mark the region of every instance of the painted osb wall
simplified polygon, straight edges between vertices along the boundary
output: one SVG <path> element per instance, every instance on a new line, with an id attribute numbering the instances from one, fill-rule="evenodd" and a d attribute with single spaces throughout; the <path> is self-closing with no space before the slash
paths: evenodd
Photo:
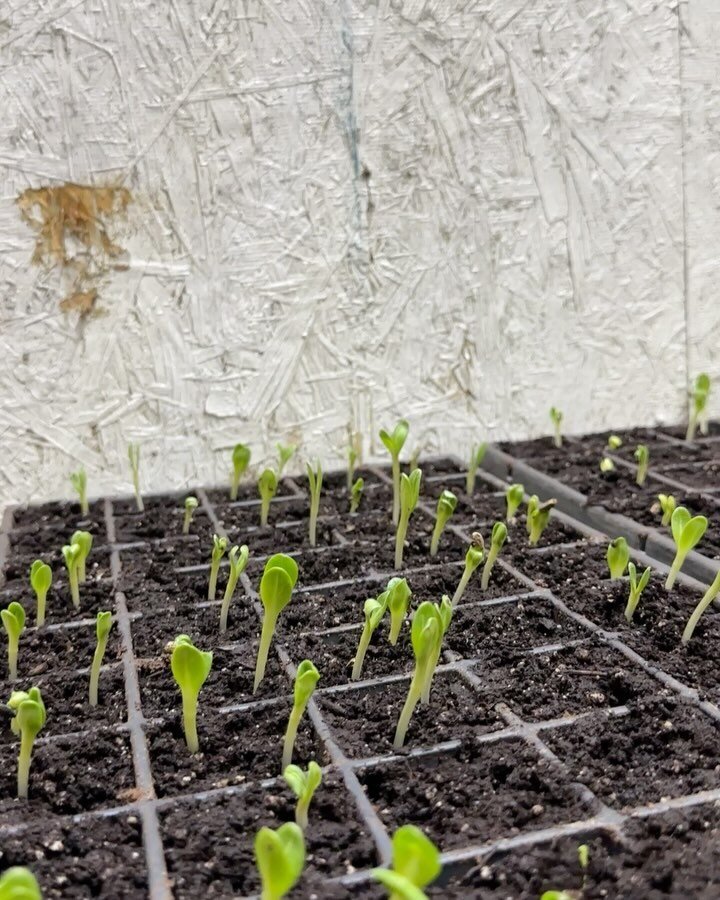
<path id="1" fill-rule="evenodd" d="M 414 426 L 409 444 L 454 451 L 480 439 L 545 432 L 550 403 L 563 407 L 569 430 L 681 419 L 687 375 L 704 368 L 720 378 L 717 238 L 720 234 L 719 32 L 712 0 L 686 2 L 551 0 L 311 0 L 100 0 L 11 0 L 0 15 L 0 466 L 3 500 L 66 494 L 68 471 L 84 464 L 93 491 L 128 489 L 126 443 L 140 441 L 144 487 L 182 486 L 225 476 L 228 448 L 239 439 L 252 444 L 258 462 L 279 438 L 301 438 L 305 455 L 340 456 L 349 422 L 365 434 L 368 454 L 378 427 L 405 413 Z"/>

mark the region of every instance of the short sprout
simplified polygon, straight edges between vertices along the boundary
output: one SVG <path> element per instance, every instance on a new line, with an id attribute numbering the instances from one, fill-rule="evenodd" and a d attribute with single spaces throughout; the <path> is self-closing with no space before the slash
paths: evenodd
<path id="1" fill-rule="evenodd" d="M 553 440 L 556 447 L 560 448 L 562 445 L 562 439 L 561 426 L 563 418 L 563 413 L 554 406 L 550 408 L 549 415 L 554 427 L 554 431 Z"/>
<path id="2" fill-rule="evenodd" d="M 689 511 L 684 507 L 677 507 L 674 511 L 671 518 L 671 531 L 676 547 L 676 553 L 665 584 L 666 591 L 672 589 L 678 574 L 688 554 L 702 538 L 708 526 L 708 521 L 706 517 L 702 516 L 691 517 Z"/>
<path id="3" fill-rule="evenodd" d="M 664 528 L 670 526 L 672 515 L 677 506 L 677 501 L 673 495 L 658 494 L 658 504 L 653 506 L 653 511 L 662 513 L 661 524 Z"/>
<path id="4" fill-rule="evenodd" d="M 396 645 L 401 630 L 402 624 L 407 614 L 412 593 L 406 578 L 392 577 L 389 582 L 386 589 L 387 599 L 387 607 L 390 613 L 391 623 L 389 638 L 391 645 Z"/>
<path id="5" fill-rule="evenodd" d="M 607 446 L 610 451 L 616 451 L 622 446 L 623 442 L 621 438 L 617 434 L 613 434 L 608 437 Z"/>
<path id="6" fill-rule="evenodd" d="M 512 522 L 515 520 L 515 515 L 523 501 L 524 497 L 524 485 L 517 483 L 511 485 L 507 488 L 505 493 L 506 505 L 506 522 Z"/>
<path id="7" fill-rule="evenodd" d="M 691 407 L 689 421 L 686 436 L 686 440 L 691 441 L 694 439 L 697 426 L 699 421 L 701 427 L 701 432 L 706 434 L 707 430 L 705 415 L 710 388 L 710 381 L 709 377 L 706 373 L 702 373 L 697 376 L 691 395 Z"/>
<path id="8" fill-rule="evenodd" d="M 320 673 L 312 662 L 306 659 L 301 662 L 297 669 L 294 685 L 293 707 L 290 714 L 283 745 L 282 766 L 282 772 L 291 764 L 294 746 L 300 722 L 320 677 Z"/>
<path id="9" fill-rule="evenodd" d="M 600 461 L 599 466 L 600 470 L 603 474 L 607 474 L 616 470 L 615 463 L 609 457 L 605 456 Z"/>
<path id="10" fill-rule="evenodd" d="M 89 514 L 89 505 L 87 497 L 87 476 L 84 468 L 80 468 L 77 472 L 69 474 L 70 481 L 74 489 L 78 495 L 78 499 L 82 515 Z"/>
<path id="11" fill-rule="evenodd" d="M 712 583 L 705 593 L 692 614 L 684 630 L 682 637 L 682 644 L 686 645 L 691 639 L 695 629 L 702 616 L 720 592 L 720 570 L 715 577 Z"/>
<path id="12" fill-rule="evenodd" d="M 612 540 L 607 547 L 606 558 L 610 573 L 611 580 L 616 580 L 622 578 L 628 565 L 630 557 L 630 550 L 626 539 L 622 536 Z"/>
<path id="13" fill-rule="evenodd" d="M 466 477 L 466 493 L 471 496 L 474 492 L 477 474 L 477 470 L 481 465 L 487 449 L 487 443 L 482 443 L 473 446 L 471 450 L 468 471 Z"/>
<path id="14" fill-rule="evenodd" d="M 101 611 L 97 613 L 96 624 L 96 646 L 91 667 L 89 691 L 89 704 L 94 707 L 98 705 L 98 697 L 100 672 L 107 646 L 109 634 L 112 626 L 112 614 L 108 611 Z"/>
<path id="15" fill-rule="evenodd" d="M 305 862 L 305 843 L 302 829 L 294 822 L 287 822 L 275 830 L 265 827 L 260 828 L 255 838 L 254 849 L 256 862 L 262 885 L 260 900 L 281 900 L 290 892 L 301 876 Z"/>
<path id="16" fill-rule="evenodd" d="M 648 585 L 651 574 L 651 567 L 646 568 L 638 580 L 636 565 L 632 562 L 628 562 L 629 594 L 624 616 L 629 624 L 631 622 L 643 592 Z"/>
<path id="17" fill-rule="evenodd" d="M 221 537 L 214 533 L 213 538 L 213 547 L 211 553 L 211 563 L 208 588 L 208 600 L 212 601 L 216 599 L 217 587 L 217 580 L 221 561 L 227 549 L 228 540 L 225 536 Z"/>
<path id="18" fill-rule="evenodd" d="M 360 678 L 365 657 L 373 634 L 384 617 L 387 607 L 388 591 L 384 591 L 376 598 L 367 598 L 364 605 L 364 623 L 353 664 L 351 680 L 356 681 Z"/>
<path id="19" fill-rule="evenodd" d="M 379 434 L 381 440 L 391 456 L 393 487 L 393 524 L 398 525 L 400 514 L 400 454 L 408 436 L 409 424 L 406 420 L 402 419 L 397 422 L 393 431 L 389 433 L 383 429 Z"/>
<path id="20" fill-rule="evenodd" d="M 400 480 L 400 513 L 397 525 L 395 551 L 395 570 L 402 568 L 404 546 L 410 517 L 416 506 L 419 498 L 420 485 L 422 474 L 420 469 L 414 469 L 409 476 L 403 473 Z"/>
<path id="21" fill-rule="evenodd" d="M 499 554 L 507 538 L 508 534 L 506 525 L 502 522 L 496 522 L 493 527 L 491 535 L 490 547 L 483 570 L 481 581 L 481 590 L 487 590 L 492 570 Z"/>
<path id="22" fill-rule="evenodd" d="M 284 445 L 280 443 L 276 443 L 276 448 L 278 452 L 278 456 L 277 477 L 280 478 L 285 467 L 296 451 L 298 445 L 292 444 Z"/>
<path id="23" fill-rule="evenodd" d="M 0 900 L 43 900 L 39 884 L 30 870 L 24 867 L 16 866 L 4 871 L 0 878 Z"/>
<path id="24" fill-rule="evenodd" d="M 649 450 L 647 446 L 643 444 L 639 444 L 634 453 L 634 457 L 638 464 L 636 474 L 636 482 L 638 486 L 643 486 L 645 482 L 647 475 L 649 463 Z"/>
<path id="25" fill-rule="evenodd" d="M 375 868 L 371 875 L 388 890 L 391 900 L 421 900 L 426 897 L 422 890 L 437 878 L 442 868 L 439 849 L 415 825 L 404 825 L 397 829 L 392 838 L 392 869 Z"/>
<path id="26" fill-rule="evenodd" d="M 93 535 L 89 532 L 80 530 L 73 533 L 70 540 L 71 545 L 77 544 L 80 548 L 77 563 L 78 581 L 80 585 L 86 583 L 86 564 L 93 545 Z"/>
<path id="27" fill-rule="evenodd" d="M 551 512 L 558 501 L 554 498 L 541 503 L 537 495 L 533 495 L 528 501 L 527 510 L 527 527 L 530 545 L 535 546 L 539 541 L 548 524 Z"/>
<path id="28" fill-rule="evenodd" d="M 204 652 L 194 646 L 189 636 L 183 634 L 176 637 L 172 645 L 171 658 L 171 671 L 182 695 L 183 723 L 186 742 L 189 751 L 193 754 L 199 752 L 199 743 L 197 731 L 197 708 L 200 691 L 211 671 L 213 656 L 212 652 Z"/>
<path id="29" fill-rule="evenodd" d="M 316 541 L 317 523 L 323 479 L 323 471 L 319 461 L 317 461 L 315 469 L 308 463 L 306 468 L 310 493 L 309 539 L 310 547 L 316 547 Z"/>
<path id="30" fill-rule="evenodd" d="M 40 559 L 33 561 L 30 571 L 30 580 L 31 586 L 36 595 L 37 609 L 36 623 L 39 628 L 44 625 L 46 616 L 46 603 L 47 595 L 52 584 L 52 569 Z"/>
<path id="31" fill-rule="evenodd" d="M 9 604 L 7 608 L 0 611 L 0 616 L 8 641 L 8 666 L 9 678 L 11 682 L 17 680 L 17 673 L 19 642 L 20 637 L 25 628 L 26 617 L 24 607 L 19 603 L 14 601 Z"/>
<path id="32" fill-rule="evenodd" d="M 249 549 L 246 544 L 241 547 L 233 546 L 229 553 L 229 569 L 228 580 L 221 606 L 220 621 L 220 631 L 223 635 L 227 629 L 227 621 L 231 602 L 239 579 L 247 564 L 249 557 Z"/>
<path id="33" fill-rule="evenodd" d="M 484 542 L 482 536 L 479 532 L 474 532 L 471 536 L 472 542 L 466 553 L 464 570 L 452 599 L 452 605 L 454 609 L 457 606 L 465 591 L 472 575 L 482 562 L 484 557 Z"/>
<path id="34" fill-rule="evenodd" d="M 136 507 L 139 512 L 144 512 L 144 505 L 140 490 L 139 477 L 140 444 L 130 442 L 127 447 L 128 459 L 130 464 L 133 487 L 136 503 Z"/>
<path id="35" fill-rule="evenodd" d="M 283 773 L 283 777 L 297 798 L 295 813 L 295 820 L 298 826 L 305 832 L 308 827 L 308 814 L 311 801 L 315 792 L 322 782 L 322 771 L 318 763 L 313 760 L 308 763 L 307 771 L 303 771 L 299 766 L 291 764 L 286 767 Z"/>
<path id="36" fill-rule="evenodd" d="M 237 500 L 240 481 L 248 466 L 251 458 L 251 451 L 249 447 L 241 443 L 237 443 L 233 448 L 231 456 L 232 464 L 230 494 L 230 498 L 233 502 Z"/>
<path id="37" fill-rule="evenodd" d="M 364 480 L 362 477 L 358 477 L 351 487 L 350 496 L 350 514 L 357 512 L 362 497 L 364 486 Z"/>
<path id="38" fill-rule="evenodd" d="M 67 572 L 73 606 L 78 610 L 80 607 L 78 569 L 78 563 L 81 553 L 81 547 L 77 544 L 71 544 L 62 546 L 62 552 Z"/>
<path id="39" fill-rule="evenodd" d="M 190 531 L 193 515 L 198 506 L 198 499 L 194 496 L 188 496 L 184 502 L 184 511 L 182 531 L 182 535 L 188 535 Z"/>
<path id="40" fill-rule="evenodd" d="M 436 556 L 438 551 L 440 539 L 446 525 L 456 508 L 458 500 L 455 494 L 448 490 L 443 490 L 438 500 L 436 510 L 436 518 L 430 546 L 430 556 Z"/>
<path id="41" fill-rule="evenodd" d="M 278 485 L 278 479 L 274 470 L 267 468 L 261 473 L 258 479 L 258 489 L 261 499 L 261 526 L 267 526 L 271 500 L 272 500 L 276 493 Z"/>
<path id="42" fill-rule="evenodd" d="M 28 795 L 30 767 L 34 743 L 46 720 L 46 713 L 40 690 L 36 687 L 32 687 L 27 691 L 17 691 L 12 693 L 8 702 L 8 707 L 13 716 L 10 723 L 13 734 L 20 737 L 20 747 L 18 759 L 17 788 L 17 795 L 19 799 L 26 799 Z"/>
<path id="43" fill-rule="evenodd" d="M 290 601 L 293 589 L 298 579 L 298 566 L 293 558 L 283 554 L 276 554 L 267 560 L 259 588 L 259 594 L 264 610 L 263 620 L 255 673 L 254 692 L 256 692 L 264 676 L 270 647 L 280 613 Z"/>

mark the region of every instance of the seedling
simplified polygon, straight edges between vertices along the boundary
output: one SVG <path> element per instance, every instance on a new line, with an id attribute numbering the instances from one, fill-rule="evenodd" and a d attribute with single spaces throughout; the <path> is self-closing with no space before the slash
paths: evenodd
<path id="1" fill-rule="evenodd" d="M 409 424 L 406 420 L 400 419 L 391 434 L 383 429 L 378 433 L 384 445 L 391 455 L 393 487 L 393 524 L 398 525 L 400 514 L 400 454 L 407 438 L 409 430 Z"/>
<path id="2" fill-rule="evenodd" d="M 657 510 L 662 512 L 661 526 L 668 527 L 671 522 L 672 515 L 677 505 L 676 498 L 672 495 L 658 494 L 658 505 Z"/>
<path id="3" fill-rule="evenodd" d="M 437 556 L 440 538 L 446 525 L 456 508 L 458 500 L 455 494 L 448 490 L 443 490 L 439 498 L 437 503 L 435 524 L 431 540 L 430 551 L 430 556 Z"/>
<path id="4" fill-rule="evenodd" d="M 357 432 L 351 432 L 349 427 L 348 432 L 349 445 L 347 452 L 347 489 L 349 494 L 352 490 L 355 468 L 362 455 L 362 440 L 361 435 Z"/>
<path id="5" fill-rule="evenodd" d="M 420 829 L 413 825 L 404 825 L 397 829 L 392 838 L 392 869 L 375 868 L 372 872 L 373 878 L 384 886 L 390 893 L 390 900 L 425 900 L 426 896 L 422 889 L 434 881 L 440 873 L 442 868 L 439 849 L 424 834 Z"/>
<path id="6" fill-rule="evenodd" d="M 630 551 L 625 537 L 618 537 L 609 543 L 606 555 L 611 580 L 616 580 L 622 578 L 628 565 L 630 557 Z"/>
<path id="7" fill-rule="evenodd" d="M 220 631 L 223 635 L 227 629 L 227 621 L 231 602 L 240 576 L 246 567 L 249 556 L 249 549 L 247 545 L 242 545 L 242 547 L 233 546 L 229 553 L 229 571 L 228 580 L 221 606 L 220 621 Z"/>
<path id="8" fill-rule="evenodd" d="M 95 708 L 98 704 L 98 698 L 100 671 L 107 646 L 109 634 L 112 626 L 112 614 L 108 611 L 101 611 L 97 613 L 96 624 L 96 637 L 97 641 L 92 663 L 91 668 L 89 692 L 89 704 Z"/>
<path id="9" fill-rule="evenodd" d="M 538 496 L 534 495 L 528 500 L 527 515 L 527 526 L 529 537 L 529 545 L 536 546 L 549 522 L 551 512 L 558 500 L 552 498 L 540 504 Z"/>
<path id="10" fill-rule="evenodd" d="M 516 513 L 523 501 L 524 497 L 524 485 L 517 483 L 511 485 L 507 488 L 505 493 L 506 505 L 506 522 L 514 522 Z"/>
<path id="11" fill-rule="evenodd" d="M 508 534 L 506 525 L 502 522 L 496 522 L 492 530 L 490 547 L 483 570 L 481 582 L 481 590 L 485 591 L 488 587 L 492 569 L 503 546 L 507 538 Z"/>
<path id="12" fill-rule="evenodd" d="M 293 589 L 298 577 L 298 565 L 293 558 L 283 554 L 276 554 L 267 560 L 259 588 L 259 594 L 264 610 L 262 628 L 255 673 L 254 692 L 256 692 L 264 676 L 269 650 L 280 613 L 290 601 Z"/>
<path id="13" fill-rule="evenodd" d="M 482 443 L 473 447 L 471 451 L 468 470 L 466 478 L 466 493 L 471 496 L 474 493 L 477 470 L 481 465 L 487 449 L 487 443 Z"/>
<path id="14" fill-rule="evenodd" d="M 554 427 L 554 433 L 553 440 L 556 447 L 558 448 L 562 447 L 562 441 L 561 426 L 563 418 L 563 413 L 558 409 L 553 406 L 550 408 L 549 415 Z"/>
<path id="15" fill-rule="evenodd" d="M 8 869 L 0 876 L 0 900 L 43 900 L 38 882 L 30 870 L 23 867 L 16 866 Z"/>
<path id="16" fill-rule="evenodd" d="M 313 760 L 309 762 L 307 771 L 303 771 L 299 766 L 292 764 L 287 766 L 283 773 L 283 777 L 295 795 L 298 799 L 295 811 L 295 820 L 298 826 L 305 832 L 308 827 L 308 813 L 310 804 L 316 790 L 322 782 L 322 771 L 318 763 Z"/>
<path id="17" fill-rule="evenodd" d="M 720 591 L 720 572 L 718 572 L 709 588 L 705 593 L 692 614 L 684 630 L 682 637 L 682 644 L 687 645 L 693 634 L 695 629 L 703 614 L 715 599 Z"/>
<path id="18" fill-rule="evenodd" d="M 68 578 L 73 606 L 77 609 L 80 607 L 78 573 L 78 561 L 82 552 L 80 546 L 76 544 L 66 545 L 62 547 L 62 552 L 68 574 Z"/>
<path id="19" fill-rule="evenodd" d="M 32 754 L 35 739 L 46 722 L 46 713 L 40 690 L 36 687 L 31 687 L 27 692 L 23 691 L 12 692 L 8 704 L 9 709 L 13 716 L 10 723 L 13 734 L 20 737 L 20 747 L 18 759 L 17 790 L 18 799 L 24 799 L 28 798 L 29 777 Z"/>
<path id="20" fill-rule="evenodd" d="M 75 531 L 71 537 L 70 542 L 71 546 L 77 544 L 80 548 L 77 564 L 78 580 L 79 584 L 84 584 L 86 581 L 86 563 L 92 548 L 93 542 L 93 537 L 91 533 L 86 531 Z"/>
<path id="21" fill-rule="evenodd" d="M 251 449 L 246 445 L 239 443 L 234 446 L 231 457 L 232 461 L 231 483 L 230 490 L 230 498 L 233 502 L 237 500 L 238 492 L 240 481 L 248 466 L 251 458 Z"/>
<path id="22" fill-rule="evenodd" d="M 38 627 L 44 626 L 46 615 L 46 603 L 47 595 L 52 584 L 52 569 L 40 559 L 33 561 L 30 571 L 30 580 L 31 586 L 36 596 L 37 607 L 36 622 Z"/>
<path id="23" fill-rule="evenodd" d="M 694 439 L 697 426 L 699 421 L 701 424 L 701 431 L 703 434 L 707 433 L 707 427 L 704 416 L 710 389 L 710 381 L 709 377 L 706 373 L 702 373 L 697 376 L 694 387 L 691 393 L 691 407 L 689 421 L 686 436 L 686 440 L 691 441 Z"/>
<path id="24" fill-rule="evenodd" d="M 585 891 L 587 879 L 587 869 L 589 862 L 589 848 L 587 844 L 578 845 L 577 851 L 578 857 L 578 863 L 582 872 L 582 884 L 580 893 L 573 891 L 561 891 L 553 890 L 545 891 L 541 896 L 540 900 L 579 900 L 581 894 Z"/>
<path id="25" fill-rule="evenodd" d="M 636 449 L 634 453 L 634 457 L 638 464 L 636 474 L 636 482 L 638 486 L 642 486 L 645 482 L 647 475 L 649 460 L 649 450 L 646 445 L 640 444 Z"/>
<path id="26" fill-rule="evenodd" d="M 294 454 L 297 448 L 295 444 L 284 445 L 278 442 L 276 446 L 278 453 L 278 458 L 277 477 L 280 478 L 285 467 Z"/>
<path id="27" fill-rule="evenodd" d="M 608 457 L 603 457 L 600 462 L 599 466 L 600 470 L 603 474 L 607 474 L 616 470 L 616 467 L 613 461 Z"/>
<path id="28" fill-rule="evenodd" d="M 301 876 L 305 861 L 305 843 L 302 829 L 294 822 L 287 822 L 275 830 L 263 826 L 255 836 L 254 849 L 256 862 L 262 885 L 260 900 L 281 900 L 290 892 Z"/>
<path id="29" fill-rule="evenodd" d="M 127 449 L 129 462 L 131 469 L 132 480 L 137 509 L 140 513 L 144 511 L 144 505 L 140 490 L 139 477 L 140 444 L 130 442 Z"/>
<path id="30" fill-rule="evenodd" d="M 692 517 L 686 507 L 677 507 L 674 511 L 671 518 L 671 531 L 676 547 L 676 553 L 665 584 L 666 590 L 671 590 L 689 552 L 696 546 L 703 536 L 708 526 L 708 519 L 701 515 Z"/>
<path id="31" fill-rule="evenodd" d="M 196 497 L 192 496 L 188 496 L 184 502 L 184 513 L 182 531 L 182 535 L 188 535 L 190 531 L 193 515 L 198 506 L 198 501 Z"/>
<path id="32" fill-rule="evenodd" d="M 364 479 L 361 477 L 358 478 L 351 487 L 350 506 L 350 514 L 357 512 L 362 497 L 364 486 Z"/>
<path id="33" fill-rule="evenodd" d="M 25 611 L 20 603 L 14 601 L 9 604 L 7 608 L 0 611 L 0 617 L 8 639 L 8 664 L 9 678 L 11 682 L 17 680 L 17 667 L 19 644 L 20 637 L 25 627 Z"/>
<path id="34" fill-rule="evenodd" d="M 389 640 L 392 646 L 397 644 L 403 622 L 407 613 L 412 593 L 406 578 L 392 577 L 389 582 L 386 589 L 387 599 L 387 606 L 390 612 L 391 624 L 389 635 Z"/>
<path id="35" fill-rule="evenodd" d="M 172 645 L 171 660 L 171 670 L 182 696 L 183 723 L 186 742 L 189 751 L 193 754 L 199 752 L 199 743 L 197 731 L 197 708 L 200 691 L 211 671 L 213 656 L 212 652 L 204 652 L 195 647 L 189 637 L 183 634 L 176 637 Z"/>
<path id="36" fill-rule="evenodd" d="M 482 536 L 478 531 L 471 535 L 472 542 L 466 553 L 464 570 L 452 599 L 452 605 L 454 609 L 457 606 L 464 593 L 472 575 L 483 560 L 484 556 L 484 542 Z"/>
<path id="37" fill-rule="evenodd" d="M 407 697 L 399 718 L 394 739 L 394 748 L 398 749 L 403 746 L 410 721 L 417 703 L 421 700 L 428 697 L 435 668 L 438 661 L 444 635 L 450 621 L 452 606 L 445 596 L 441 607 L 426 600 L 419 606 L 414 614 L 411 632 L 411 639 L 415 662 L 415 667 L 409 688 Z"/>
<path id="38" fill-rule="evenodd" d="M 356 681 L 360 679 L 365 656 L 373 634 L 381 622 L 387 608 L 388 591 L 384 591 L 376 598 L 368 598 L 364 605 L 364 623 L 353 664 L 351 680 Z"/>
<path id="39" fill-rule="evenodd" d="M 316 547 L 316 532 L 323 478 L 323 473 L 321 465 L 317 460 L 315 471 L 310 464 L 306 464 L 311 499 L 310 500 L 309 537 L 309 542 L 311 547 Z"/>
<path id="40" fill-rule="evenodd" d="M 651 573 L 651 567 L 646 568 L 638 580 L 636 567 L 633 562 L 628 562 L 629 595 L 625 611 L 625 617 L 628 623 L 631 622 L 643 592 L 647 586 Z"/>
<path id="41" fill-rule="evenodd" d="M 621 438 L 618 435 L 614 434 L 608 437 L 607 446 L 610 451 L 616 451 L 622 446 L 623 442 Z"/>
<path id="42" fill-rule="evenodd" d="M 227 549 L 228 539 L 214 534 L 213 537 L 213 547 L 211 553 L 211 562 L 208 591 L 208 600 L 212 601 L 216 599 L 217 587 L 217 580 L 221 561 Z"/>
<path id="43" fill-rule="evenodd" d="M 266 468 L 261 474 L 258 480 L 258 488 L 261 499 L 261 526 L 267 526 L 270 504 L 277 491 L 278 481 L 276 473 L 271 468 Z"/>
<path id="44" fill-rule="evenodd" d="M 405 539 L 407 534 L 409 519 L 417 504 L 419 496 L 421 478 L 422 474 L 420 469 L 414 469 L 410 475 L 402 474 L 400 482 L 400 514 L 397 524 L 395 552 L 395 569 L 400 569 L 402 565 Z"/>
<path id="45" fill-rule="evenodd" d="M 78 496 L 81 512 L 84 516 L 89 513 L 89 504 L 87 498 L 87 477 L 84 468 L 80 468 L 76 473 L 71 473 L 69 477 L 72 485 Z"/>
<path id="46" fill-rule="evenodd" d="M 300 722 L 320 677 L 320 673 L 312 662 L 306 659 L 299 664 L 294 683 L 294 700 L 287 727 L 283 744 L 282 767 L 283 773 L 291 763 L 294 746 Z"/>

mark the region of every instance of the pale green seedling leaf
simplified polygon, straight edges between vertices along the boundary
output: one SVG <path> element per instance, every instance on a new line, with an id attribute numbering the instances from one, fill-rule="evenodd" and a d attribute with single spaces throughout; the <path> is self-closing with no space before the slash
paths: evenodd
<path id="1" fill-rule="evenodd" d="M 17 866 L 7 869 L 0 877 L 0 900 L 43 900 L 39 885 L 35 877 L 29 869 Z"/>
<path id="2" fill-rule="evenodd" d="M 295 822 L 288 822 L 274 831 L 267 827 L 262 827 L 256 835 L 254 848 L 257 867 L 260 874 L 263 891 L 263 900 L 281 900 L 293 887 L 299 879 L 305 863 L 305 844 L 302 830 Z"/>

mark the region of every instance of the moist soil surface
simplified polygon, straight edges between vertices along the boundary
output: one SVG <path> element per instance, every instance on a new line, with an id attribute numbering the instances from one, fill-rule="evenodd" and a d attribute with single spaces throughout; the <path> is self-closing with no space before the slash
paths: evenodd
<path id="1" fill-rule="evenodd" d="M 167 897 L 243 898 L 259 892 L 252 842 L 258 829 L 293 820 L 295 799 L 280 774 L 281 746 L 291 709 L 294 667 L 310 658 L 322 677 L 300 724 L 292 760 L 304 767 L 313 759 L 323 767 L 323 780 L 311 804 L 305 872 L 290 898 L 381 898 L 387 895 L 369 879 L 370 869 L 385 862 L 389 836 L 402 824 L 414 823 L 454 859 L 427 893 L 432 898 L 534 898 L 553 888 L 584 898 L 720 897 L 720 870 L 714 850 L 720 836 L 720 766 L 717 755 L 720 696 L 716 661 L 720 614 L 710 609 L 686 649 L 679 637 L 702 592 L 679 582 L 670 593 L 655 570 L 630 623 L 626 622 L 627 577 L 611 581 L 605 559 L 606 539 L 591 537 L 555 513 L 537 545 L 529 546 L 523 507 L 519 510 L 484 591 L 481 566 L 472 576 L 447 631 L 428 702 L 416 706 L 403 747 L 394 746 L 395 730 L 415 664 L 410 638 L 412 613 L 422 601 L 452 597 L 462 576 L 471 533 L 480 532 L 488 546 L 493 523 L 505 517 L 504 485 L 480 472 L 469 496 L 460 463 L 419 459 L 423 474 L 420 503 L 411 518 L 400 571 L 396 571 L 391 482 L 388 469 L 361 469 L 366 486 L 358 513 L 350 515 L 345 471 L 325 476 L 315 547 L 309 543 L 307 482 L 304 478 L 283 478 L 265 527 L 260 525 L 256 489 L 249 480 L 232 503 L 225 488 L 151 496 L 140 513 L 133 498 L 94 502 L 86 518 L 73 503 L 50 503 L 15 511 L 4 541 L 2 598 L 20 600 L 29 616 L 20 643 L 17 682 L 1 672 L 3 693 L 40 687 L 48 717 L 33 750 L 29 800 L 15 800 L 17 741 L 6 723 L 0 731 L 0 866 L 29 865 L 47 897 L 149 898 L 149 883 L 164 884 Z M 685 445 L 666 431 L 623 432 L 614 477 L 604 479 L 597 468 L 608 434 L 568 439 L 559 451 L 549 439 L 504 445 L 506 451 L 652 528 L 658 525 L 652 502 L 673 470 L 698 476 L 677 499 L 712 519 L 708 547 L 720 526 L 706 483 L 720 457 L 712 440 Z M 253 690 L 262 616 L 257 590 L 266 559 L 276 551 L 293 554 L 300 578 L 276 628 L 265 677 Z M 168 646 L 179 633 L 214 655 L 211 672 L 201 691 L 198 718 L 199 754 L 188 753 Z M 405 576 L 413 594 L 396 644 L 390 644 L 388 615 L 372 635 L 359 679 L 351 681 L 366 599 L 380 595 L 393 575 Z M 207 593 L 213 533 L 250 548 L 250 561 L 231 599 L 227 631 L 220 633 L 220 609 L 229 573 L 224 559 L 213 598 Z M 95 539 L 79 609 L 72 607 L 60 549 L 77 527 L 91 530 Z M 105 608 L 115 616 L 101 671 L 99 706 L 88 706 L 89 669 L 95 646 L 95 614 Z M 54 569 L 46 625 L 37 629 L 27 570 L 37 557 Z M 428 554 L 437 500 L 443 490 L 453 491 L 458 503 L 434 557 Z M 638 442 L 650 446 L 651 470 L 645 487 L 638 488 L 627 465 Z M 193 492 L 200 500 L 188 535 L 181 535 L 184 498 Z M 578 866 L 577 846 L 589 846 L 588 871 Z"/>

